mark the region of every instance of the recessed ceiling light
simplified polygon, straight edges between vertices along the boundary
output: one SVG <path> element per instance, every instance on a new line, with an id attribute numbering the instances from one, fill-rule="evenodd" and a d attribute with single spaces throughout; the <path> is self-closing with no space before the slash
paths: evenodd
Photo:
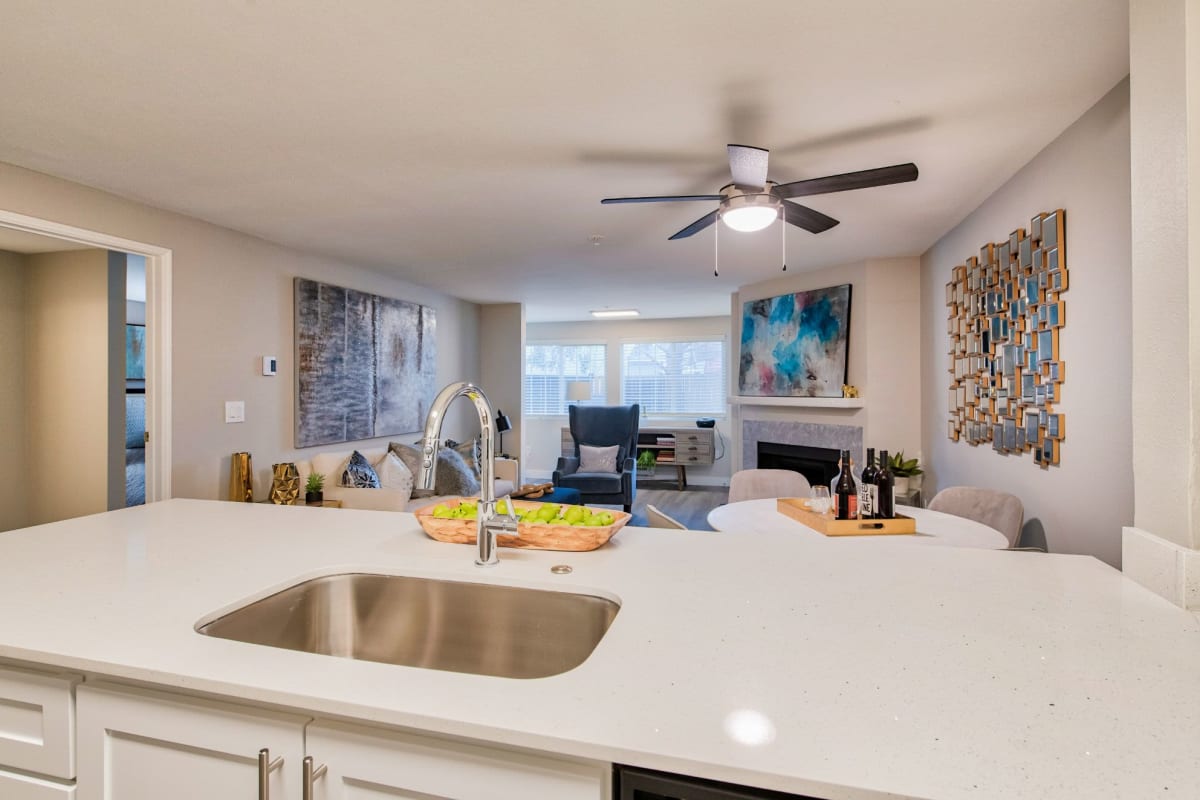
<path id="1" fill-rule="evenodd" d="M 634 317 L 639 316 L 640 312 L 635 309 L 628 309 L 610 310 L 606 309 L 604 310 L 593 310 L 590 312 L 593 317 L 602 318 Z"/>

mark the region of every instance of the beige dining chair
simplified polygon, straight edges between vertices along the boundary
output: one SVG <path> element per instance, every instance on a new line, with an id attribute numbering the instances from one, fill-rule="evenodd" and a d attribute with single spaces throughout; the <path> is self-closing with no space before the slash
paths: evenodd
<path id="1" fill-rule="evenodd" d="M 733 503 L 747 500 L 786 497 L 808 497 L 810 493 L 810 485 L 804 476 L 792 470 L 770 469 L 749 469 L 736 472 L 731 476 L 728 502 Z"/>
<path id="2" fill-rule="evenodd" d="M 675 529 L 686 530 L 686 526 L 682 523 L 670 516 L 662 512 L 651 504 L 647 504 L 645 510 L 649 527 L 656 528 Z"/>
<path id="3" fill-rule="evenodd" d="M 1023 523 L 1023 505 L 1019 498 L 1009 493 L 976 487 L 956 486 L 941 490 L 928 504 L 928 509 L 950 514 L 972 520 L 988 526 L 1002 533 L 1008 540 L 1010 549 L 1018 546 Z"/>

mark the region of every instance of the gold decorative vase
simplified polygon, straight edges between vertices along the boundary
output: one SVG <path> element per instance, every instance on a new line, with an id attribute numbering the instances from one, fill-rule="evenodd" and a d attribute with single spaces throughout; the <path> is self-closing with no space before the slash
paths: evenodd
<path id="1" fill-rule="evenodd" d="M 230 486 L 230 500 L 237 502 L 253 502 L 252 467 L 250 452 L 237 452 L 232 455 Z"/>
<path id="2" fill-rule="evenodd" d="M 270 497 L 272 503 L 282 505 L 295 505 L 299 497 L 300 487 L 298 471 L 295 463 L 291 462 L 273 464 L 273 479 Z"/>

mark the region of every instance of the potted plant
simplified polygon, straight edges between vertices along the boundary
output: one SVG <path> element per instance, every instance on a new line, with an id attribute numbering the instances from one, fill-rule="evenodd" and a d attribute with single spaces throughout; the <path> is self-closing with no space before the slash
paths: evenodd
<path id="1" fill-rule="evenodd" d="M 920 477 L 923 473 L 918 459 L 906 459 L 902 450 L 889 456 L 888 467 L 894 477 L 894 493 L 896 497 L 904 496 L 920 488 Z"/>
<path id="2" fill-rule="evenodd" d="M 308 504 L 314 504 L 323 502 L 324 474 L 314 472 L 309 474 L 305 487 L 305 502 Z"/>
<path id="3" fill-rule="evenodd" d="M 657 461 L 655 452 L 651 450 L 643 450 L 638 456 L 636 462 L 638 470 L 643 472 L 648 475 L 653 475 L 654 473 Z"/>

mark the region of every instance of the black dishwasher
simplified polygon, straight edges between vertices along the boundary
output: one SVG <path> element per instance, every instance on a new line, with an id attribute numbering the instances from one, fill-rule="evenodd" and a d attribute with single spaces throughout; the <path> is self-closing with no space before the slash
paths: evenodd
<path id="1" fill-rule="evenodd" d="M 614 765 L 613 800 L 820 800 L 811 797 L 690 777 L 618 764 Z"/>

